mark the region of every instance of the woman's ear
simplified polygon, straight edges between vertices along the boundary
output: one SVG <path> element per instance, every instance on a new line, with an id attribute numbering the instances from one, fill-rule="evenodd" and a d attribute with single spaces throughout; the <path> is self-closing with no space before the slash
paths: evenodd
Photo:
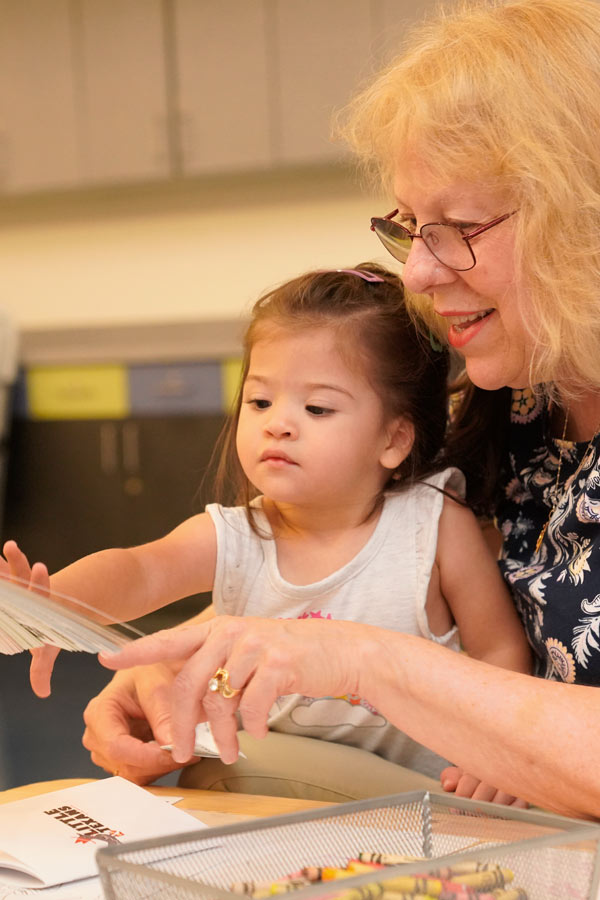
<path id="1" fill-rule="evenodd" d="M 396 469 L 407 458 L 411 451 L 414 443 L 415 435 L 414 424 L 405 417 L 401 417 L 392 421 L 386 430 L 387 438 L 387 442 L 380 456 L 380 463 L 384 468 L 391 469 Z"/>

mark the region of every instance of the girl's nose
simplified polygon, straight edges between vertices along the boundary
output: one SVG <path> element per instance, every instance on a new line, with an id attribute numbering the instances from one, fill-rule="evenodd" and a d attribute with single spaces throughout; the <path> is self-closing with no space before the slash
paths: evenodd
<path id="1" fill-rule="evenodd" d="M 440 263 L 427 247 L 422 239 L 414 239 L 408 257 L 401 274 L 402 282 L 409 291 L 419 294 L 429 293 L 439 285 L 451 283 L 457 279 L 457 272 Z"/>
<path id="2" fill-rule="evenodd" d="M 274 406 L 271 409 L 271 415 L 265 420 L 265 430 L 272 436 L 276 438 L 293 438 L 297 437 L 297 428 L 289 412 Z"/>

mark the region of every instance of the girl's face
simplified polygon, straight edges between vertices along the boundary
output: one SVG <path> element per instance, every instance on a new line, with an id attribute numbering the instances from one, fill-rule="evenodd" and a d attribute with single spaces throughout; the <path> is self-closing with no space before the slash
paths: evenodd
<path id="1" fill-rule="evenodd" d="M 237 431 L 237 452 L 246 476 L 259 491 L 276 503 L 300 506 L 349 507 L 357 504 L 358 510 L 371 503 L 389 476 L 389 468 L 395 468 L 410 451 L 413 430 L 403 421 L 386 424 L 380 399 L 362 374 L 349 368 L 339 352 L 335 331 L 326 327 L 290 331 L 269 326 L 252 348 Z"/>
<path id="2" fill-rule="evenodd" d="M 523 387 L 529 383 L 529 365 L 534 345 L 521 316 L 523 292 L 516 276 L 514 237 L 514 216 L 470 241 L 477 262 L 472 270 L 461 272 L 448 268 L 434 258 L 421 239 L 414 240 L 402 274 L 404 285 L 413 293 L 428 295 L 432 299 L 435 312 L 449 324 L 449 341 L 464 357 L 469 378 L 479 387 L 490 390 L 504 386 Z M 438 222 L 459 225 L 466 233 L 505 213 L 512 212 L 509 202 L 482 184 L 453 183 L 441 184 L 420 161 L 409 158 L 395 178 L 395 190 L 400 217 L 412 218 L 415 231 L 425 223 Z"/>

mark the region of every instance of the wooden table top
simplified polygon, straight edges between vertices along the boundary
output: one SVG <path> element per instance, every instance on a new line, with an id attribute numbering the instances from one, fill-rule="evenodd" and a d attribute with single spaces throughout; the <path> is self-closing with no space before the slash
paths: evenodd
<path id="1" fill-rule="evenodd" d="M 301 810 L 325 808 L 332 805 L 326 802 L 298 799 L 184 788 L 175 786 L 149 786 L 145 789 L 158 796 L 182 797 L 175 805 L 188 811 L 197 818 L 211 826 L 224 824 L 250 818 L 274 816 Z M 74 786 L 94 780 L 87 778 L 72 778 L 32 783 L 0 792 L 0 803 L 6 803 L 41 794 Z"/>

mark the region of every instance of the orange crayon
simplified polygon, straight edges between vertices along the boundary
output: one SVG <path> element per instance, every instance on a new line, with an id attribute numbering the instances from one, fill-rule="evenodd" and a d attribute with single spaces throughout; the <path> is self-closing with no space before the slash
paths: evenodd
<path id="1" fill-rule="evenodd" d="M 320 880 L 324 881 L 339 880 L 337 879 L 352 877 L 357 874 L 347 868 L 325 867 L 321 869 L 321 876 Z"/>

